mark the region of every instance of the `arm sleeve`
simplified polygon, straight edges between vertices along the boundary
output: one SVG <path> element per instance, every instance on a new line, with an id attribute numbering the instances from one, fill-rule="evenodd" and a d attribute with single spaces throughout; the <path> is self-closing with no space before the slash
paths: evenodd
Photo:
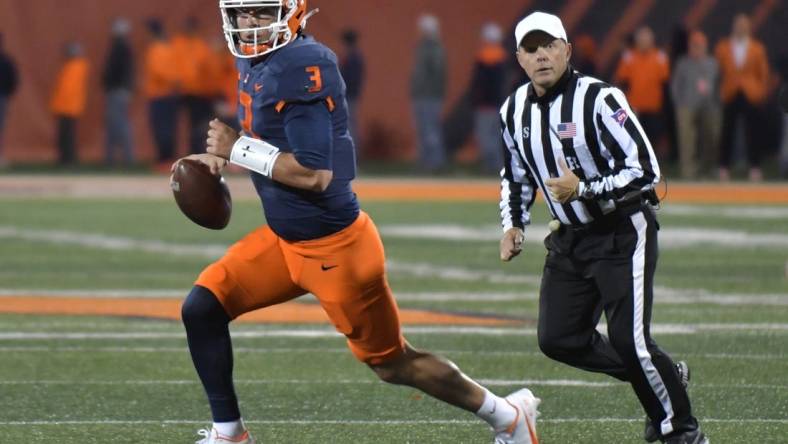
<path id="1" fill-rule="evenodd" d="M 337 64 L 333 60 L 321 59 L 312 60 L 308 59 L 288 64 L 278 76 L 279 78 L 274 96 L 288 104 L 301 103 L 310 103 L 331 98 L 335 99 L 344 94 L 344 84 Z"/>
<path id="2" fill-rule="evenodd" d="M 501 172 L 501 191 L 500 210 L 503 231 L 505 232 L 514 227 L 523 228 L 530 223 L 530 209 L 534 201 L 536 190 L 535 180 L 523 163 L 513 138 L 509 126 L 512 125 L 513 104 L 514 96 L 513 94 L 504 104 L 501 110 L 501 116 L 504 162 L 504 166 Z"/>
<path id="3" fill-rule="evenodd" d="M 315 170 L 332 170 L 332 161 L 333 143 L 331 114 L 325 102 L 315 102 L 313 103 L 300 103 L 292 104 L 284 108 L 284 124 L 286 136 L 292 148 L 292 152 L 299 164 L 307 168 Z"/>
<path id="4" fill-rule="evenodd" d="M 611 88 L 608 93 L 600 93 L 595 112 L 595 124 L 600 145 L 609 151 L 614 161 L 614 168 L 607 174 L 588 181 L 581 181 L 578 191 L 580 195 L 585 197 L 592 196 L 593 200 L 602 199 L 621 200 L 650 189 L 659 181 L 660 173 L 658 162 L 651 145 L 639 122 L 629 106 L 623 93 L 616 88 Z"/>

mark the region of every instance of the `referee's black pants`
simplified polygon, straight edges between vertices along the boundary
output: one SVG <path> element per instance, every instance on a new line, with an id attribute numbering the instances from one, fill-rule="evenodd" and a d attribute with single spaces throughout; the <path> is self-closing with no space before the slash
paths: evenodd
<path id="1" fill-rule="evenodd" d="M 697 428 L 697 422 L 691 413 L 690 401 L 670 357 L 660 349 L 650 336 L 650 324 L 653 294 L 653 278 L 658 257 L 657 238 L 658 224 L 650 207 L 636 206 L 628 211 L 620 211 L 591 226 L 576 228 L 563 226 L 544 240 L 548 251 L 541 286 L 538 329 L 539 346 L 548 357 L 585 370 L 604 373 L 631 384 L 645 411 L 661 435 L 670 436 Z M 603 311 L 608 321 L 607 337 L 597 332 L 596 327 Z"/>

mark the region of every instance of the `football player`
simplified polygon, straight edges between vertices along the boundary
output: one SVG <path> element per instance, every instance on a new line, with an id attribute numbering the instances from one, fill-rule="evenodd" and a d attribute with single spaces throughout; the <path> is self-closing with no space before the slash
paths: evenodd
<path id="1" fill-rule="evenodd" d="M 254 442 L 242 421 L 232 377 L 233 359 L 228 323 L 243 313 L 281 303 L 310 292 L 315 295 L 338 331 L 345 335 L 354 357 L 368 365 L 384 382 L 411 386 L 441 400 L 475 414 L 493 427 L 496 443 L 537 443 L 535 421 L 539 399 L 524 388 L 502 399 L 466 376 L 451 362 L 412 347 L 402 336 L 397 305 L 387 282 L 383 246 L 374 222 L 361 209 L 350 186 L 356 171 L 354 145 L 348 132 L 345 87 L 333 52 L 302 31 L 309 16 L 305 0 L 223 0 L 219 1 L 228 48 L 237 58 L 240 104 L 238 117 L 243 129 L 241 135 L 217 120 L 211 121 L 206 154 L 190 156 L 206 164 L 217 174 L 229 161 L 251 171 L 251 179 L 260 196 L 268 225 L 263 225 L 230 247 L 224 256 L 201 273 L 181 309 L 192 359 L 206 392 L 214 421 L 210 430 L 201 430 L 203 444 Z"/>

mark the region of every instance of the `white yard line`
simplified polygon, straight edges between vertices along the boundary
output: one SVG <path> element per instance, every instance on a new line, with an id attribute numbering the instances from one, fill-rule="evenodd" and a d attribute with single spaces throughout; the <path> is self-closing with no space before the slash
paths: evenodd
<path id="1" fill-rule="evenodd" d="M 160 254 L 185 255 L 196 257 L 218 258 L 223 254 L 228 245 L 209 244 L 191 245 L 170 243 L 156 240 L 146 240 L 117 236 L 61 230 L 30 229 L 13 226 L 0 226 L 0 238 L 16 239 L 123 251 L 134 250 Z M 682 227 L 666 227 L 660 231 L 660 248 L 687 247 L 697 245 L 707 245 L 750 248 L 788 248 L 788 235 L 777 233 L 750 233 L 740 230 Z M 460 241 L 483 241 L 498 242 L 502 234 L 497 226 L 474 227 L 445 224 L 432 224 L 430 225 L 381 225 L 380 230 L 384 237 L 396 238 Z M 546 226 L 533 225 L 526 227 L 526 241 L 539 244 L 549 232 Z"/>
<path id="2" fill-rule="evenodd" d="M 112 236 L 61 230 L 38 230 L 28 229 L 11 226 L 0 226 L 0 238 L 15 239 L 64 245 L 75 245 L 106 250 L 123 251 L 140 251 L 150 253 L 197 257 L 218 258 L 223 254 L 227 246 L 223 245 L 209 244 L 191 245 L 170 243 L 154 240 L 145 240 L 119 236 Z"/>
<path id="3" fill-rule="evenodd" d="M 684 227 L 663 227 L 660 231 L 659 240 L 660 248 L 681 248 L 699 245 L 752 248 L 760 247 L 769 248 L 783 248 L 788 247 L 788 235 L 779 233 L 750 233 L 742 230 Z M 495 242 L 500 240 L 502 234 L 499 227 L 495 226 L 473 227 L 458 225 L 442 224 L 418 225 L 402 224 L 404 225 L 384 225 L 379 228 L 384 238 L 426 239 L 431 240 L 460 241 L 482 241 Z M 549 233 L 548 227 L 540 225 L 531 225 L 525 228 L 525 240 L 530 243 L 541 244 L 543 240 Z"/>
<path id="4" fill-rule="evenodd" d="M 189 352 L 187 347 L 141 347 L 137 346 L 121 347 L 100 347 L 66 346 L 53 345 L 51 346 L 0 346 L 0 352 L 20 352 L 29 353 L 33 352 L 52 353 L 181 353 Z M 344 347 L 333 348 L 327 347 L 314 348 L 298 347 L 233 347 L 235 354 L 292 354 L 305 353 L 350 354 L 349 350 Z M 431 349 L 430 351 L 437 354 L 447 356 L 467 355 L 495 357 L 542 357 L 544 353 L 533 351 L 507 350 L 471 350 Z M 783 360 L 788 359 L 788 355 L 774 354 L 759 354 L 707 353 L 684 352 L 680 354 L 682 358 L 696 358 L 730 360 Z"/>
<path id="5" fill-rule="evenodd" d="M 19 386 L 30 385 L 41 386 L 45 385 L 60 386 L 162 386 L 200 385 L 200 381 L 196 378 L 187 380 L 48 380 L 0 380 L 0 386 Z M 626 384 L 619 382 L 604 382 L 564 379 L 520 379 L 514 380 L 480 379 L 479 383 L 486 386 L 506 387 L 517 386 L 539 386 L 585 388 L 627 388 Z M 365 379 L 330 380 L 301 379 L 237 379 L 233 382 L 238 385 L 384 385 L 380 380 Z M 788 385 L 772 384 L 693 384 L 692 388 L 736 389 L 749 390 L 757 389 L 764 390 L 788 390 Z"/>
<path id="6" fill-rule="evenodd" d="M 0 340 L 108 340 L 167 339 L 182 339 L 186 335 L 182 332 L 82 332 L 78 331 L 58 332 L 0 331 Z M 695 324 L 652 324 L 651 331 L 656 334 L 692 335 L 711 332 L 788 332 L 788 323 L 697 323 Z M 407 326 L 403 328 L 405 334 L 438 335 L 448 335 L 467 334 L 483 336 L 536 336 L 536 329 L 532 328 L 463 327 L 459 326 Z M 316 329 L 312 328 L 288 329 L 247 330 L 237 330 L 232 333 L 234 339 L 242 339 L 276 337 L 299 338 L 322 338 L 341 337 L 339 333 L 330 329 Z M 599 324 L 597 330 L 604 332 L 607 328 L 607 324 Z"/>
<path id="7" fill-rule="evenodd" d="M 7 381 L 0 380 L 0 385 L 88 385 L 111 386 L 138 385 L 196 385 L 201 383 L 195 378 L 187 380 L 135 380 L 101 381 L 79 380 L 75 381 L 63 380 L 29 380 Z M 234 384 L 265 385 L 353 385 L 383 385 L 382 381 L 369 379 L 326 380 L 302 379 L 272 379 L 268 380 L 248 379 L 235 379 Z M 587 387 L 591 388 L 625 386 L 620 383 L 608 382 L 597 382 L 578 380 L 504 380 L 487 379 L 478 381 L 484 385 L 493 386 L 534 385 L 544 386 Z"/>
<path id="8" fill-rule="evenodd" d="M 213 260 L 221 256 L 226 249 L 225 245 L 212 244 L 192 245 L 170 243 L 154 240 L 144 240 L 118 236 L 113 236 L 58 230 L 35 230 L 9 226 L 0 226 L 0 238 L 16 239 L 65 245 L 76 245 L 84 247 L 118 251 L 140 251 L 150 253 L 204 258 Z M 462 267 L 442 266 L 426 263 L 389 260 L 387 264 L 389 272 L 455 281 L 505 283 L 527 285 L 538 285 L 541 279 L 539 275 L 493 271 L 474 270 Z M 788 247 L 788 236 L 763 234 L 755 235 L 732 231 L 694 230 L 692 235 L 683 239 L 701 238 L 714 239 L 723 243 L 730 243 L 732 239 L 743 239 L 754 240 L 747 245 L 754 245 L 779 247 L 783 244 Z M 441 225 L 433 228 L 429 226 L 401 226 L 408 236 L 444 236 L 448 235 L 455 236 L 458 240 L 469 239 L 468 235 L 462 230 L 471 230 L 472 234 L 476 229 L 464 227 L 449 227 Z M 785 305 L 785 298 L 781 295 L 766 295 L 762 305 Z M 698 291 L 695 298 L 706 298 L 702 302 L 713 303 L 715 296 Z M 500 237 L 496 230 L 488 230 L 496 235 L 489 235 L 491 241 Z M 677 301 L 690 301 L 681 294 L 677 294 Z M 749 298 L 746 294 L 730 303 Z M 666 240 L 662 235 L 660 243 L 664 247 Z M 121 292 L 115 293 L 118 297 L 124 297 L 125 293 Z M 681 243 L 683 238 L 675 238 L 675 243 Z M 730 295 L 734 298 L 739 295 Z"/>
<path id="9" fill-rule="evenodd" d="M 228 246 L 212 244 L 188 245 L 149 240 L 142 240 L 125 237 L 82 233 L 58 230 L 34 230 L 0 225 L 0 238 L 18 239 L 64 245 L 76 245 L 85 247 L 117 251 L 140 251 L 151 253 L 204 258 L 214 260 L 222 256 Z M 402 263 L 388 259 L 387 267 L 390 272 L 461 281 L 485 281 L 499 283 L 528 284 L 538 284 L 540 280 L 539 276 L 497 272 L 476 271 L 458 267 L 445 267 L 424 263 Z"/>
<path id="10" fill-rule="evenodd" d="M 404 262 L 388 259 L 386 265 L 389 272 L 403 274 L 420 277 L 436 278 L 446 280 L 465 282 L 487 282 L 495 284 L 502 284 L 539 285 L 541 281 L 541 276 L 516 272 L 518 273 L 508 273 L 493 271 L 482 271 L 459 267 L 439 266 L 430 263 L 408 262 Z"/>
<path id="11" fill-rule="evenodd" d="M 264 420 L 244 419 L 244 424 L 257 425 L 351 425 L 366 426 L 389 425 L 483 425 L 479 420 L 348 420 L 344 419 L 334 420 L 300 420 L 296 419 L 276 420 Z M 206 420 L 173 419 L 151 420 L 100 420 L 42 420 L 20 421 L 0 421 L 0 426 L 33 426 L 96 425 L 209 425 L 210 421 Z M 643 418 L 629 418 L 599 417 L 597 418 L 539 418 L 538 423 L 643 423 Z M 788 419 L 755 418 L 739 419 L 709 418 L 698 417 L 699 421 L 703 423 L 748 424 L 788 424 Z"/>
<path id="12" fill-rule="evenodd" d="M 752 295 L 735 293 L 731 294 L 720 294 L 701 289 L 676 289 L 658 286 L 654 288 L 656 305 L 667 304 L 685 305 L 704 304 L 726 306 L 788 306 L 788 294 L 766 294 Z M 82 297 L 106 299 L 125 298 L 166 298 L 183 299 L 189 290 L 174 290 L 162 289 L 158 290 L 114 289 L 98 290 L 94 289 L 76 290 L 34 289 L 25 290 L 13 289 L 0 289 L 0 297 L 38 296 L 45 297 Z M 529 302 L 538 301 L 538 292 L 525 289 L 519 292 L 398 292 L 394 295 L 398 301 L 409 302 Z M 485 276 L 481 274 L 469 276 L 479 280 Z M 435 271 L 429 268 L 424 273 Z M 464 273 L 472 273 L 469 269 Z"/>
<path id="13" fill-rule="evenodd" d="M 751 219 L 755 220 L 788 220 L 788 208 L 784 206 L 728 206 L 722 207 L 699 205 L 671 204 L 666 204 L 658 212 L 669 215 L 692 216 L 697 216 L 705 218 Z"/>

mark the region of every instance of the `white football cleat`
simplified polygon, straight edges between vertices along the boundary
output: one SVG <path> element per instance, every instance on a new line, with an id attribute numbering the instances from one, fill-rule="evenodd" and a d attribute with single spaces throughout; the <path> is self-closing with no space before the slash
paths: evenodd
<path id="1" fill-rule="evenodd" d="M 541 401 L 540 399 L 535 397 L 529 389 L 522 389 L 507 396 L 505 400 L 517 410 L 517 416 L 513 422 L 507 429 L 496 434 L 494 444 L 538 444 L 538 439 L 536 431 L 536 419 L 539 414 L 537 408 Z"/>
<path id="2" fill-rule="evenodd" d="M 205 438 L 195 442 L 195 444 L 255 444 L 254 438 L 250 434 L 248 430 L 239 435 L 232 437 L 220 435 L 216 429 L 212 428 L 211 430 L 205 429 L 200 429 L 197 433 Z"/>

